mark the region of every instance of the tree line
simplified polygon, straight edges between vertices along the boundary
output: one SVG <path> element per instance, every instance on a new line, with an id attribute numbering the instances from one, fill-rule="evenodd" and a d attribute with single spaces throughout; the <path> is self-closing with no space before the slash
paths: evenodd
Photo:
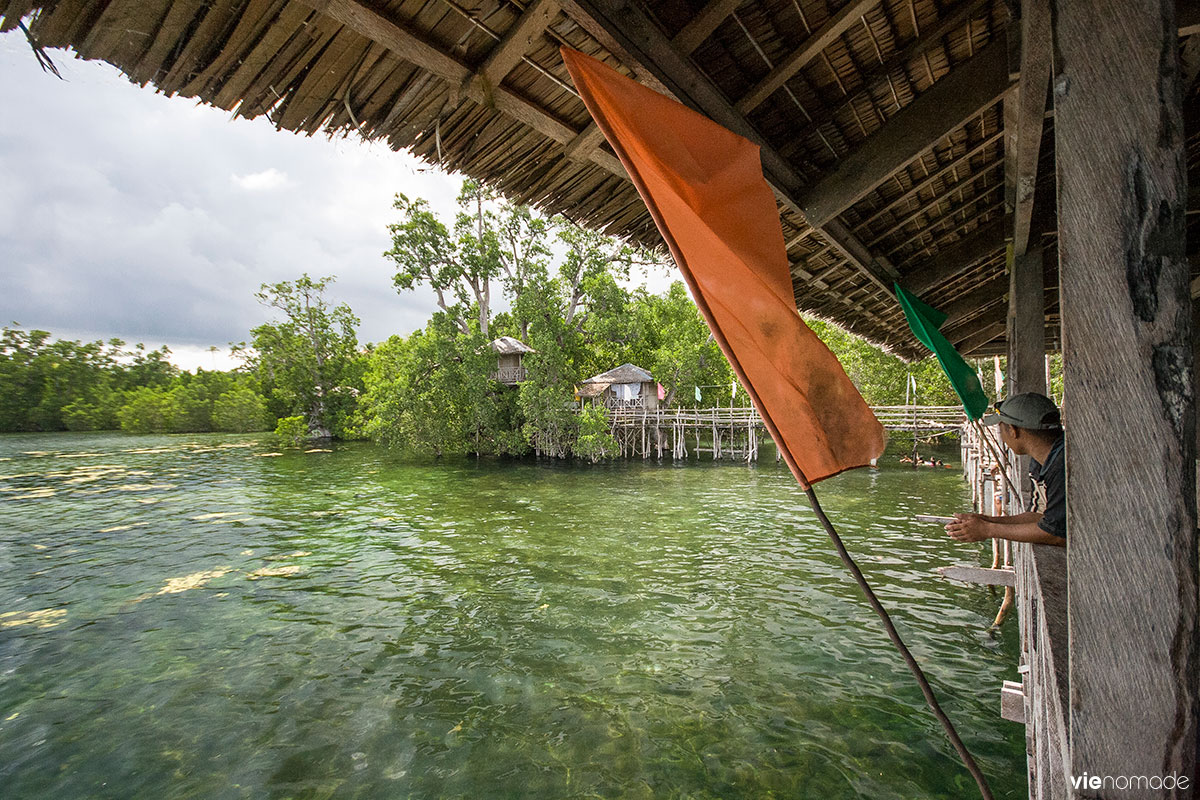
<path id="1" fill-rule="evenodd" d="M 506 203 L 480 184 L 465 181 L 453 221 L 440 220 L 423 200 L 396 196 L 397 221 L 391 225 L 392 247 L 384 254 L 394 267 L 391 283 L 400 294 L 423 286 L 432 291 L 438 307 L 422 329 L 375 344 L 358 344 L 358 319 L 347 305 L 330 299 L 332 276 L 264 284 L 255 297 L 275 318 L 252 329 L 248 341 L 233 346 L 243 365 L 233 371 L 182 372 L 170 364 L 168 349 L 149 350 L 117 340 L 86 343 L 53 339 L 48 332 L 5 328 L 0 343 L 0 431 L 121 430 L 132 432 L 260 431 L 272 429 L 292 440 L 308 437 L 363 438 L 425 454 L 540 454 L 598 459 L 612 450 L 606 413 L 603 408 L 580 409 L 574 392 L 584 379 L 628 362 L 644 368 L 662 385 L 666 407 L 747 404 L 727 363 L 681 282 L 658 294 L 629 286 L 635 268 L 667 269 L 656 256 L 558 218 L 545 219 L 526 207 Z M 900 404 L 913 374 L 922 404 L 954 404 L 955 396 L 933 359 L 908 365 L 825 321 L 808 320 L 871 404 Z M 534 349 L 524 357 L 525 379 L 514 387 L 496 382 L 497 357 L 489 342 L 509 335 Z"/>

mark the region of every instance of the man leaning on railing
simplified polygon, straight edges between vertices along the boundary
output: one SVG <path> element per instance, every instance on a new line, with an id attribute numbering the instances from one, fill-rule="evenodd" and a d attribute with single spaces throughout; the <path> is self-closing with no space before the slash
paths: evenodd
<path id="1" fill-rule="evenodd" d="M 1032 510 L 1012 516 L 991 516 L 974 513 L 958 513 L 945 528 L 949 536 L 959 542 L 975 542 L 987 539 L 997 539 L 1065 546 L 1066 536 L 1064 437 L 1059 410 L 1049 398 L 1037 393 L 1022 393 L 997 403 L 994 413 L 986 415 L 983 420 L 984 425 L 998 425 L 1001 439 L 1016 455 L 1031 455 L 1030 475 L 1034 486 Z"/>

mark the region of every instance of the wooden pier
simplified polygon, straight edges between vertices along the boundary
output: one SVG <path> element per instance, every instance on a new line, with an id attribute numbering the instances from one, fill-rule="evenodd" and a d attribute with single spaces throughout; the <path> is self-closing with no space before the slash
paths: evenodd
<path id="1" fill-rule="evenodd" d="M 751 463 L 758 460 L 760 447 L 771 439 L 760 416 L 752 407 L 715 407 L 692 409 L 646 409 L 628 408 L 610 409 L 610 432 L 616 441 L 620 458 L 662 458 L 667 455 L 674 461 L 707 456 L 714 460 L 729 459 Z M 912 432 L 921 438 L 959 432 L 966 420 L 960 406 L 872 406 L 881 424 L 888 430 Z"/>

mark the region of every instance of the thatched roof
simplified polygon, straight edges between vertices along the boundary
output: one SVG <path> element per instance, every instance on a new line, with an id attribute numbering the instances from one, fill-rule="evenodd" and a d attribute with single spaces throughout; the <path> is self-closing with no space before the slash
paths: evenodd
<path id="1" fill-rule="evenodd" d="M 216 105 L 245 117 L 267 116 L 281 129 L 376 138 L 493 185 L 509 197 L 645 245 L 662 246 L 651 218 L 573 89 L 557 50 L 564 44 L 597 57 L 762 145 L 764 171 L 776 192 L 798 308 L 833 321 L 906 357 L 926 354 L 908 329 L 890 287 L 895 280 L 949 314 L 947 336 L 968 353 L 1002 352 L 1005 344 L 1006 245 L 1046 249 L 1047 346 L 1058 347 L 1058 318 L 1053 117 L 1040 92 L 1023 93 L 1033 101 L 1017 104 L 1007 31 L 1016 31 L 1003 0 L 362 0 L 0 0 L 0 30 L 12 29 L 23 15 L 39 43 L 114 63 L 135 82 Z M 1199 30 L 1197 3 L 1179 4 L 1180 33 Z M 1188 150 L 1191 166 L 1200 165 L 1200 141 L 1192 125 Z M 1190 116 L 1199 104 L 1194 84 L 1184 99 Z M 1200 242 L 1200 217 L 1191 215 L 1192 242 Z"/>
<path id="2" fill-rule="evenodd" d="M 490 342 L 490 346 L 497 354 L 504 355 L 536 353 L 535 349 L 513 337 L 503 336 Z"/>
<path id="3" fill-rule="evenodd" d="M 627 363 L 613 369 L 585 380 L 584 384 L 607 386 L 617 384 L 627 384 L 653 382 L 652 376 L 646 370 L 629 363 Z"/>

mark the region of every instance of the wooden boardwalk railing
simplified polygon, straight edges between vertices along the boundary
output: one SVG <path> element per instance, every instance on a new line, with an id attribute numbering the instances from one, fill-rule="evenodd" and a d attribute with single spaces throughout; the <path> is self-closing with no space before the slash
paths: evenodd
<path id="1" fill-rule="evenodd" d="M 655 409 L 624 407 L 609 410 L 611 433 L 617 441 L 621 457 L 640 456 L 646 459 L 656 452 L 659 458 L 668 453 L 673 458 L 688 458 L 688 438 L 693 442 L 689 452 L 710 454 L 714 460 L 726 457 L 748 461 L 757 461 L 759 445 L 769 439 L 762 419 L 753 407 L 722 407 Z M 959 431 L 967 421 L 960 406 L 872 406 L 881 424 L 888 430 L 913 432 L 923 436 L 934 436 Z"/>

